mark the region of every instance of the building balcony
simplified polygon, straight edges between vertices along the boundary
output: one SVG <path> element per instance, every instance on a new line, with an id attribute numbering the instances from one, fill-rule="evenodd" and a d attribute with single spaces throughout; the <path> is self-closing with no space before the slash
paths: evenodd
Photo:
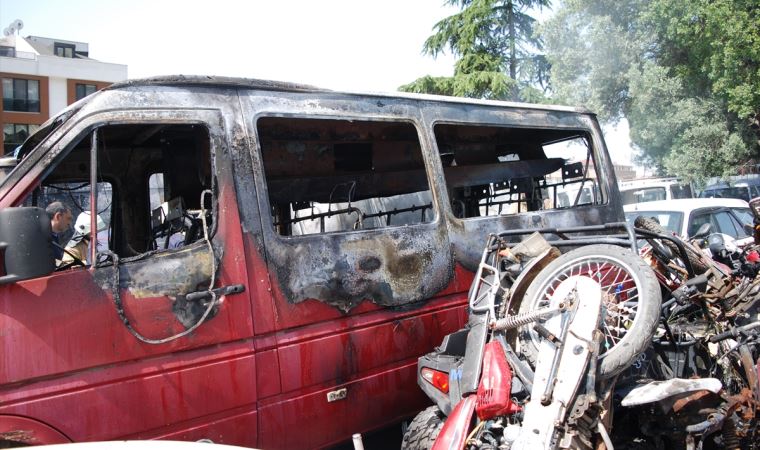
<path id="1" fill-rule="evenodd" d="M 6 57 L 23 59 L 36 60 L 37 56 L 35 53 L 31 52 L 18 51 L 14 48 L 10 47 L 0 47 L 0 57 Z"/>

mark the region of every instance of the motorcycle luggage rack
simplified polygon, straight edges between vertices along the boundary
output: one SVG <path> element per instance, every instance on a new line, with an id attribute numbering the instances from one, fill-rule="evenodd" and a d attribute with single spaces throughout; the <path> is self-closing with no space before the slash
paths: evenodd
<path id="1" fill-rule="evenodd" d="M 630 247 L 633 252 L 637 253 L 638 251 L 634 229 L 631 225 L 625 222 L 614 222 L 598 225 L 591 225 L 560 228 L 552 227 L 537 229 L 521 229 L 505 231 L 498 233 L 498 237 L 503 238 L 529 234 L 537 232 L 543 235 L 556 235 L 559 239 L 547 239 L 551 245 L 559 247 L 562 246 L 580 246 L 594 244 L 607 244 Z M 571 233 L 608 232 L 611 230 L 617 230 L 624 231 L 624 233 L 614 234 L 602 234 L 578 236 L 568 236 Z M 508 244 L 511 246 L 518 244 L 516 242 Z"/>
<path id="2" fill-rule="evenodd" d="M 679 238 L 634 227 L 626 222 L 613 222 L 599 225 L 582 226 L 559 228 L 552 227 L 537 229 L 522 229 L 505 231 L 498 233 L 498 237 L 503 238 L 524 235 L 537 232 L 543 235 L 555 235 L 558 239 L 546 240 L 553 246 L 559 247 L 568 246 L 580 246 L 594 244 L 608 244 L 629 247 L 633 253 L 638 254 L 637 238 L 666 240 L 673 243 L 678 249 L 681 258 L 690 278 L 696 275 L 683 243 Z M 612 230 L 624 230 L 626 234 L 602 234 L 578 236 L 568 236 L 572 233 L 607 232 Z M 511 246 L 517 245 L 517 242 L 507 244 Z"/>
<path id="3" fill-rule="evenodd" d="M 487 243 L 482 254 L 480 263 L 475 275 L 475 281 L 468 296 L 469 306 L 472 311 L 478 313 L 489 312 L 493 318 L 495 314 L 494 308 L 495 297 L 499 292 L 501 280 L 499 274 L 500 259 L 499 250 L 504 242 L 493 234 L 488 234 Z M 488 288 L 480 295 L 481 286 L 485 284 Z M 489 258 L 493 259 L 492 265 L 488 263 Z"/>

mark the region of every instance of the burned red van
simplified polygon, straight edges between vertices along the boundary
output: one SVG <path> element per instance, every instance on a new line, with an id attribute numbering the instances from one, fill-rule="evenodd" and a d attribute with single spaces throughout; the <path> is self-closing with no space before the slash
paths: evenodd
<path id="1" fill-rule="evenodd" d="M 579 109 L 423 96 L 341 93 L 293 84 L 209 77 L 165 77 L 120 83 L 85 98 L 49 121 L 25 142 L 0 184 L 0 446 L 120 439 L 203 440 L 261 448 L 320 448 L 409 417 L 427 404 L 416 384 L 416 359 L 464 324 L 466 292 L 488 233 L 511 228 L 564 226 L 624 220 L 612 169 L 595 116 Z M 53 235 L 46 207 L 56 202 L 66 206 L 77 231 Z M 84 254 L 72 255 L 73 245 L 85 246 Z"/>

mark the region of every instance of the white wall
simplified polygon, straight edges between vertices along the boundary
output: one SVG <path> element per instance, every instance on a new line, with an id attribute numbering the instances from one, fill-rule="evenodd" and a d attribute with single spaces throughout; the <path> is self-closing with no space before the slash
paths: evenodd
<path id="1" fill-rule="evenodd" d="M 113 82 L 124 81 L 127 77 L 127 65 L 107 63 L 91 60 L 77 59 L 38 55 L 38 68 L 40 76 L 59 77 L 70 79 L 78 79 Z"/>
<path id="2" fill-rule="evenodd" d="M 55 77 L 49 77 L 49 110 L 51 116 L 65 108 L 68 104 L 67 89 L 67 83 L 65 78 Z"/>
<path id="3" fill-rule="evenodd" d="M 107 63 L 91 60 L 67 58 L 52 56 L 37 55 L 36 60 L 31 59 L 0 57 L 0 72 L 5 72 L 70 79 L 78 79 L 111 82 L 117 82 L 127 79 L 127 65 Z"/>

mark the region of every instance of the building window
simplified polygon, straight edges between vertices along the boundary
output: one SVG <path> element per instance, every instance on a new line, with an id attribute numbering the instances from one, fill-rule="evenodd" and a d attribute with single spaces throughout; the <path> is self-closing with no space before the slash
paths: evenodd
<path id="1" fill-rule="evenodd" d="M 10 46 L 0 46 L 0 56 L 9 57 L 15 57 L 16 55 L 15 48 Z"/>
<path id="2" fill-rule="evenodd" d="M 4 143 L 3 154 L 12 154 L 16 148 L 20 145 L 27 139 L 29 135 L 35 133 L 39 127 L 38 125 L 21 124 L 4 124 L 3 128 Z"/>
<path id="3" fill-rule="evenodd" d="M 39 81 L 35 80 L 18 79 L 2 78 L 3 98 L 3 109 L 6 111 L 31 112 L 40 112 Z"/>
<path id="4" fill-rule="evenodd" d="M 80 100 L 85 97 L 96 92 L 97 88 L 95 84 L 82 84 L 76 83 L 76 100 Z"/>
<path id="5" fill-rule="evenodd" d="M 71 44 L 56 43 L 54 45 L 54 53 L 56 56 L 70 58 L 74 58 L 75 50 L 75 46 Z"/>

